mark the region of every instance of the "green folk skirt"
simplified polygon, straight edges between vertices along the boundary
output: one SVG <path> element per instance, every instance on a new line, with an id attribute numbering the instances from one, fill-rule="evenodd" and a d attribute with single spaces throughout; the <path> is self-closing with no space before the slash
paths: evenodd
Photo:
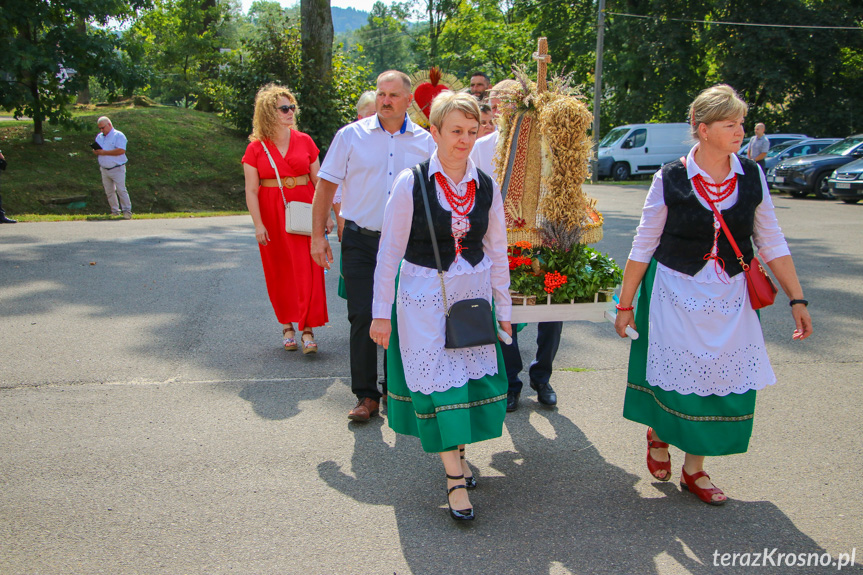
<path id="1" fill-rule="evenodd" d="M 343 272 L 342 259 L 340 255 L 339 279 L 337 291 L 337 295 L 343 299 L 347 300 L 347 294 L 345 285 L 344 280 Z"/>
<path id="2" fill-rule="evenodd" d="M 424 451 L 437 453 L 455 450 L 458 446 L 500 437 L 504 420 L 508 385 L 503 359 L 499 343 L 495 343 L 498 369 L 497 374 L 469 380 L 463 386 L 429 394 L 410 391 L 406 384 L 403 364 L 400 351 L 396 312 L 394 304 L 392 316 L 392 331 L 387 352 L 387 417 L 389 426 L 397 433 L 419 437 Z"/>
<path id="3" fill-rule="evenodd" d="M 637 301 L 635 322 L 640 336 L 631 343 L 631 347 L 623 414 L 625 418 L 652 427 L 660 439 L 677 447 L 689 454 L 708 456 L 726 455 L 746 452 L 752 432 L 756 395 L 755 389 L 741 394 L 731 393 L 725 396 L 711 395 L 684 394 L 674 391 L 666 391 L 646 381 L 646 372 L 649 338 L 649 317 L 650 301 L 657 264 L 656 260 L 652 260 L 645 275 Z"/>

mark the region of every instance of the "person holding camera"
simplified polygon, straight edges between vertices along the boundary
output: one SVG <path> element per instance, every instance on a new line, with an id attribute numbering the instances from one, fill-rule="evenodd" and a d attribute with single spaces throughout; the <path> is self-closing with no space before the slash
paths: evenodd
<path id="1" fill-rule="evenodd" d="M 2 196 L 0 196 L 0 224 L 6 223 L 11 224 L 17 223 L 17 221 L 13 219 L 8 218 L 5 213 L 2 207 Z M 5 171 L 7 166 L 7 162 L 1 151 L 0 153 L 0 171 Z"/>
<path id="2" fill-rule="evenodd" d="M 98 159 L 103 184 L 112 215 L 117 216 L 121 215 L 127 220 L 132 218 L 132 208 L 130 198 L 125 184 L 127 156 L 126 155 L 127 139 L 123 133 L 113 128 L 111 120 L 107 116 L 102 116 L 96 121 L 100 132 L 91 146 Z"/>

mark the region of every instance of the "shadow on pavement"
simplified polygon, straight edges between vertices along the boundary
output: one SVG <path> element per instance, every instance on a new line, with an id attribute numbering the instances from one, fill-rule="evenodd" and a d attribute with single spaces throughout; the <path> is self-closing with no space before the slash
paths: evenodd
<path id="1" fill-rule="evenodd" d="M 676 562 L 695 575 L 717 573 L 713 553 L 757 553 L 777 547 L 779 552 L 824 554 L 824 550 L 802 532 L 771 502 L 731 501 L 722 508 L 710 507 L 681 492 L 675 483 L 654 483 L 658 497 L 643 498 L 634 487 L 640 478 L 608 463 L 573 423 L 555 411 L 525 409 L 507 417 L 506 426 L 517 451 L 494 452 L 490 465 L 499 475 L 477 472 L 479 486 L 470 496 L 479 518 L 471 525 L 456 524 L 446 514 L 443 470 L 436 455 L 423 453 L 417 439 L 398 435 L 394 447 L 382 441 L 383 418 L 356 432 L 350 475 L 331 461 L 318 465 L 319 475 L 329 486 L 361 503 L 393 507 L 404 556 L 414 574 L 460 573 L 547 573 L 561 566 L 573 573 L 659 573 L 658 565 Z M 537 430 L 537 426 L 553 431 L 549 437 Z M 722 572 L 735 573 L 733 568 L 720 568 Z"/>

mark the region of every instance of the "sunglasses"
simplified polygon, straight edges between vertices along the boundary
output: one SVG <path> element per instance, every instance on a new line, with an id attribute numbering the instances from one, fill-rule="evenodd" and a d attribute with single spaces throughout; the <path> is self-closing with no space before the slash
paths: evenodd
<path id="1" fill-rule="evenodd" d="M 296 110 L 296 105 L 290 104 L 292 105 L 285 105 L 277 107 L 275 108 L 285 114 Z"/>

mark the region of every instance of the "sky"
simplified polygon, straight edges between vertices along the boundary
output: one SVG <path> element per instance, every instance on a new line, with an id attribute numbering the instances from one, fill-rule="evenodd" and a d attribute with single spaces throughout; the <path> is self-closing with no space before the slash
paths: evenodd
<path id="1" fill-rule="evenodd" d="M 331 0 L 331 7 L 348 8 L 354 8 L 361 11 L 370 12 L 376 0 Z M 300 0 L 278 0 L 283 6 L 288 7 L 298 4 Z M 254 0 L 242 0 L 243 11 L 246 13 Z M 387 5 L 391 4 L 392 0 L 381 0 Z"/>

